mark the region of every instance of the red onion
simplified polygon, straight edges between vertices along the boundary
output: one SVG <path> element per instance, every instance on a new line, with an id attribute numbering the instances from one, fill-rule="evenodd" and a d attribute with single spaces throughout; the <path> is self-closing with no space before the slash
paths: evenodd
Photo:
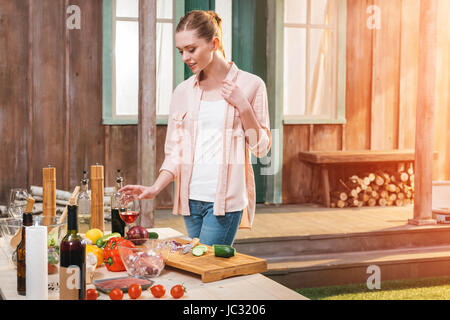
<path id="1" fill-rule="evenodd" d="M 148 232 L 144 227 L 138 226 L 132 226 L 127 233 L 127 239 L 131 241 L 136 245 L 142 245 L 148 238 Z"/>

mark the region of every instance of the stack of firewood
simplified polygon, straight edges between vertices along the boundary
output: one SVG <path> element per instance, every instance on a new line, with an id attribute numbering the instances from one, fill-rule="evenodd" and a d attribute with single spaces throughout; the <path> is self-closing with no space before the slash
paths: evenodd
<path id="1" fill-rule="evenodd" d="M 380 170 L 362 175 L 354 175 L 345 180 L 339 178 L 339 186 L 336 191 L 331 192 L 331 207 L 335 208 L 354 207 L 371 206 L 369 207 L 379 206 L 383 207 L 388 206 L 403 206 L 413 204 L 414 198 L 414 171 L 412 165 L 408 169 L 400 168 L 396 173 L 390 173 Z"/>

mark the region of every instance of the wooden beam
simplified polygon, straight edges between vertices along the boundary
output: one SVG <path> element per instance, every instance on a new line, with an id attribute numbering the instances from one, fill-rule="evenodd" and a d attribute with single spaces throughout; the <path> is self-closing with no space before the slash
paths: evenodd
<path id="1" fill-rule="evenodd" d="M 156 22 L 157 0 L 139 0 L 139 41 L 140 45 L 139 56 L 139 104 L 138 127 L 138 163 L 137 176 L 139 184 L 149 186 L 153 184 L 155 180 L 156 170 L 156 50 Z M 149 201 L 141 201 L 141 214 L 139 224 L 144 227 L 149 228 L 153 227 L 154 223 L 154 200 Z"/>
<path id="2" fill-rule="evenodd" d="M 409 223 L 414 225 L 435 224 L 436 220 L 432 219 L 432 184 L 433 162 L 433 132 L 435 101 L 436 71 L 437 59 L 436 61 L 437 41 L 437 0 L 421 0 L 420 7 L 420 33 L 419 48 L 418 95 L 416 116 L 415 167 L 415 185 L 414 218 L 409 220 Z"/>

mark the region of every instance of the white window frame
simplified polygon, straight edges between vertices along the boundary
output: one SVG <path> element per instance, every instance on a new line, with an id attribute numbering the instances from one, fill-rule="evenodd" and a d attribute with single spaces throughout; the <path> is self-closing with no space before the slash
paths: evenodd
<path id="1" fill-rule="evenodd" d="M 334 103 L 335 107 L 332 111 L 333 116 L 331 118 L 327 116 L 301 115 L 288 115 L 283 111 L 283 122 L 286 124 L 342 124 L 346 123 L 345 116 L 345 96 L 346 66 L 346 11 L 346 0 L 337 0 L 336 13 L 336 20 L 334 25 L 311 24 L 311 2 L 315 0 L 307 0 L 307 20 L 306 24 L 296 23 L 286 23 L 283 9 L 283 34 L 286 28 L 297 28 L 306 29 L 306 71 L 306 94 L 305 98 L 306 104 L 306 108 L 308 109 L 310 89 L 310 39 L 311 29 L 334 30 L 336 48 L 333 59 L 336 65 L 336 75 L 334 93 Z M 284 75 L 285 66 L 283 66 L 283 73 Z"/>
<path id="2" fill-rule="evenodd" d="M 129 17 L 117 17 L 116 10 L 116 0 L 108 0 L 112 2 L 112 32 L 111 43 L 112 53 L 110 53 L 112 62 L 111 67 L 111 91 L 107 93 L 112 95 L 106 100 L 104 96 L 103 109 L 103 124 L 108 125 L 134 125 L 138 124 L 138 115 L 117 115 L 116 110 L 116 57 L 115 53 L 116 37 L 116 21 L 130 21 L 139 22 L 139 18 Z M 179 18 L 184 15 L 184 0 L 173 0 L 173 6 L 172 19 L 162 18 L 157 18 L 157 23 L 173 23 L 173 30 L 175 30 Z M 183 62 L 176 56 L 177 52 L 174 44 L 173 63 L 173 89 L 181 82 L 184 80 L 184 71 Z M 167 124 L 168 115 L 157 115 L 157 124 Z M 109 103 L 105 103 L 105 100 L 110 101 Z M 173 43 L 175 43 L 174 38 Z"/>

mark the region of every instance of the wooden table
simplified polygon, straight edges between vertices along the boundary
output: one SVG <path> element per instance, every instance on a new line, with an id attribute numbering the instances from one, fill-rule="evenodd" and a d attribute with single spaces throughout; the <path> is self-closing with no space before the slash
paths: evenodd
<path id="1" fill-rule="evenodd" d="M 292 290 L 260 274 L 233 277 L 218 281 L 207 283 L 203 283 L 199 276 L 183 271 L 169 267 L 166 267 L 158 278 L 151 279 L 157 284 L 161 284 L 166 288 L 166 292 L 165 296 L 159 299 L 173 299 L 170 294 L 170 288 L 175 285 L 183 283 L 187 290 L 187 294 L 181 299 L 196 300 L 306 300 L 308 299 Z M 25 300 L 26 298 L 17 294 L 16 287 L 16 268 L 5 259 L 3 252 L 0 252 L 0 287 L 2 299 L 11 300 Z M 105 266 L 96 269 L 94 279 L 99 279 L 126 276 L 126 272 L 108 272 Z M 148 230 L 159 233 L 161 239 L 176 237 L 183 237 L 184 235 L 170 228 L 156 228 Z M 140 299 L 155 299 L 148 290 L 144 290 Z M 49 300 L 59 300 L 59 294 L 57 291 L 49 292 Z M 99 300 L 109 300 L 108 296 L 100 292 Z M 58 274 L 49 276 L 49 281 L 56 281 Z M 88 284 L 86 288 L 93 288 L 93 284 Z M 129 299 L 128 295 L 124 293 L 124 299 Z"/>
<path id="2" fill-rule="evenodd" d="M 330 195 L 329 168 L 332 165 L 349 165 L 357 163 L 385 163 L 389 162 L 406 163 L 413 163 L 415 159 L 415 154 L 414 150 L 392 150 L 386 151 L 364 150 L 358 151 L 321 151 L 299 152 L 299 160 L 315 165 L 319 166 L 323 193 L 323 205 L 326 207 L 330 207 L 331 202 Z M 436 151 L 434 155 L 435 160 L 438 155 Z"/>

